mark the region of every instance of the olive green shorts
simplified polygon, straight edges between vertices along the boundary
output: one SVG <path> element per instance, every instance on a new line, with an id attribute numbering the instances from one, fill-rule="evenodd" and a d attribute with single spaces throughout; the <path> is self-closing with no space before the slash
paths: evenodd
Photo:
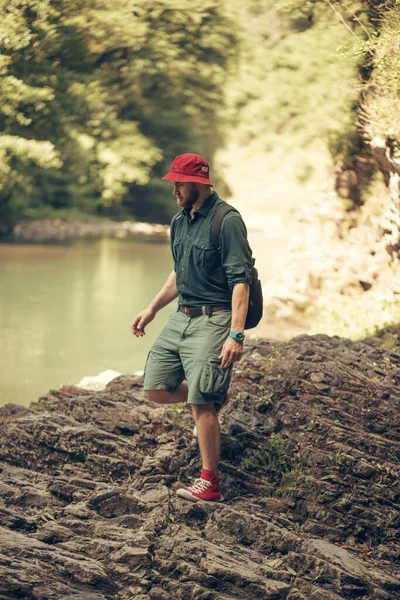
<path id="1" fill-rule="evenodd" d="M 223 345 L 229 335 L 232 314 L 230 310 L 216 312 L 210 316 L 206 315 L 195 317 L 189 317 L 177 310 L 169 316 L 169 320 L 150 350 L 145 367 L 144 390 L 165 390 L 172 393 L 185 378 L 188 384 L 188 404 L 203 404 L 211 402 L 221 404 L 224 394 L 228 389 L 230 382 L 232 370 L 232 365 L 223 369 L 220 365 L 219 357 Z"/>

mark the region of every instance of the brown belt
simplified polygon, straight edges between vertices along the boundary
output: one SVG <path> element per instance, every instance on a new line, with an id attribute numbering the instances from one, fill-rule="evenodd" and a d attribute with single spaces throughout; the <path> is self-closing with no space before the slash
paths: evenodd
<path id="1" fill-rule="evenodd" d="M 216 312 L 226 310 L 231 310 L 231 307 L 226 305 L 224 306 L 206 306 L 195 308 L 186 307 L 179 305 L 178 310 L 183 313 L 187 316 L 191 317 L 195 317 L 203 315 L 210 315 Z"/>

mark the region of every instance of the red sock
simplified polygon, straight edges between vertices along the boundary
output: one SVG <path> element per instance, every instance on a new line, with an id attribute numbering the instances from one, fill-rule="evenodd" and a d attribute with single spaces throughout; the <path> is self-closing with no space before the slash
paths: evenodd
<path id="1" fill-rule="evenodd" d="M 206 480 L 208 481 L 212 481 L 217 475 L 215 474 L 211 471 L 204 469 L 202 469 L 201 472 L 201 478 Z"/>

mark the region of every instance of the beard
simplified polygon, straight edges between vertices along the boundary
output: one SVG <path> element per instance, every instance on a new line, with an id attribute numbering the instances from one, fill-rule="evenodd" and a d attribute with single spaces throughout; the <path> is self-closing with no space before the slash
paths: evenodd
<path id="1" fill-rule="evenodd" d="M 191 209 L 197 200 L 199 196 L 199 192 L 195 185 L 193 185 L 193 186 L 189 191 L 184 194 L 183 193 L 178 195 L 177 198 L 177 203 L 180 207 L 184 208 L 188 208 Z"/>

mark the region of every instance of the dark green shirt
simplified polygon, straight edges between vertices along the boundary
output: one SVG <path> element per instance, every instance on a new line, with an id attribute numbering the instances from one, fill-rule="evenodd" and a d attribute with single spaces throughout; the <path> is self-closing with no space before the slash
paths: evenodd
<path id="1" fill-rule="evenodd" d="M 220 251 L 214 248 L 211 241 L 211 221 L 218 206 L 226 203 L 218 197 L 215 190 L 206 200 L 199 210 L 194 213 L 194 217 L 190 221 L 190 210 L 184 209 L 172 218 L 171 225 L 171 248 L 175 266 L 177 286 L 179 295 L 178 300 L 180 305 L 191 307 L 198 307 L 206 305 L 231 305 L 232 291 L 235 284 L 241 282 L 251 282 L 252 254 L 247 238 L 246 228 L 240 214 L 234 211 L 229 212 L 222 221 L 220 236 Z"/>

